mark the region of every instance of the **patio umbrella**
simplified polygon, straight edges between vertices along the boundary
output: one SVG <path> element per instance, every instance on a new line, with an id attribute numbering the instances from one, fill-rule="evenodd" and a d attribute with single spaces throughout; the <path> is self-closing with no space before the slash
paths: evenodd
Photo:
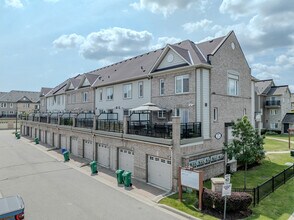
<path id="1" fill-rule="evenodd" d="M 148 102 L 150 103 L 146 103 L 141 106 L 131 109 L 131 111 L 161 111 L 162 109 L 157 106 L 155 105 L 157 104 L 152 103 Z"/>

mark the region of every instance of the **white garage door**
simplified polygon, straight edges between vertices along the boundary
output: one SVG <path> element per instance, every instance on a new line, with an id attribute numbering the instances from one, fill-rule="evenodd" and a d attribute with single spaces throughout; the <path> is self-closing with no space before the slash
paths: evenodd
<path id="1" fill-rule="evenodd" d="M 71 137 L 71 153 L 76 156 L 78 156 L 78 138 L 76 137 Z"/>
<path id="2" fill-rule="evenodd" d="M 96 144 L 96 148 L 97 156 L 98 164 L 104 167 L 105 167 L 109 168 L 110 166 L 110 149 L 107 145 L 103 144 Z"/>
<path id="3" fill-rule="evenodd" d="M 148 182 L 149 182 L 160 187 L 167 189 L 171 189 L 171 161 L 167 159 L 152 156 L 148 156 Z"/>
<path id="4" fill-rule="evenodd" d="M 51 133 L 48 131 L 46 131 L 46 144 L 52 145 L 51 144 Z"/>
<path id="5" fill-rule="evenodd" d="M 60 144 L 61 142 L 61 148 L 65 148 L 69 150 L 69 146 L 67 146 L 66 141 L 66 136 L 65 135 L 61 135 L 60 137 L 61 141 Z"/>
<path id="6" fill-rule="evenodd" d="M 84 140 L 84 144 L 83 148 L 84 152 L 83 154 L 84 158 L 91 160 L 93 160 L 93 146 L 92 141 L 90 141 Z"/>
<path id="7" fill-rule="evenodd" d="M 126 171 L 130 171 L 134 176 L 134 152 L 130 150 L 123 149 L 119 149 L 119 169 L 122 169 Z"/>
<path id="8" fill-rule="evenodd" d="M 38 130 L 39 129 L 35 128 L 34 136 L 35 138 L 38 137 Z"/>
<path id="9" fill-rule="evenodd" d="M 54 139 L 54 147 L 59 147 L 58 138 L 58 134 L 54 133 L 54 137 L 53 135 Z"/>

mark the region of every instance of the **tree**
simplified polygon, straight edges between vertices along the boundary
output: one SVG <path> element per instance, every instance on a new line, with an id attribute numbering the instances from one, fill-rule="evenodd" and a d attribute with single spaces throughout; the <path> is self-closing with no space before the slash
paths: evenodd
<path id="1" fill-rule="evenodd" d="M 260 136 L 257 131 L 253 128 L 248 119 L 246 115 L 240 119 L 239 118 L 235 124 L 234 122 L 232 134 L 234 138 L 232 142 L 233 143 L 225 144 L 224 150 L 227 152 L 229 158 L 234 158 L 240 163 L 245 165 L 244 178 L 244 189 L 246 189 L 246 185 L 247 165 L 252 163 L 259 162 L 265 157 L 263 146 L 264 143 L 263 140 L 264 137 Z"/>

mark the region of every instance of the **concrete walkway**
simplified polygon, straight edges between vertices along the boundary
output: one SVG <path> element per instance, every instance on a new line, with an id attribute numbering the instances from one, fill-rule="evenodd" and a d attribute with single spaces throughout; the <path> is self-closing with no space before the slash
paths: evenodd
<path id="1" fill-rule="evenodd" d="M 283 142 L 287 142 L 287 143 L 290 141 L 286 140 L 277 138 L 269 137 L 265 137 L 268 139 L 279 141 Z M 294 144 L 294 141 L 291 141 L 291 144 Z"/>

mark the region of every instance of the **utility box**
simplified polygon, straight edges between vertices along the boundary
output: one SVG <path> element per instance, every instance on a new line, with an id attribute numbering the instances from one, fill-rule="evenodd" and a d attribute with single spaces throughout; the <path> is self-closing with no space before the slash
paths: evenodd
<path id="1" fill-rule="evenodd" d="M 117 179 L 118 184 L 123 184 L 123 176 L 122 176 L 124 172 L 124 170 L 119 169 L 116 171 Z"/>
<path id="2" fill-rule="evenodd" d="M 125 187 L 129 187 L 132 186 L 131 179 L 131 172 L 127 171 L 126 171 L 122 174 L 124 185 Z"/>
<path id="3" fill-rule="evenodd" d="M 222 188 L 224 184 L 225 181 L 224 178 L 211 178 L 211 190 L 214 192 L 220 192 L 220 193 L 222 192 Z"/>

